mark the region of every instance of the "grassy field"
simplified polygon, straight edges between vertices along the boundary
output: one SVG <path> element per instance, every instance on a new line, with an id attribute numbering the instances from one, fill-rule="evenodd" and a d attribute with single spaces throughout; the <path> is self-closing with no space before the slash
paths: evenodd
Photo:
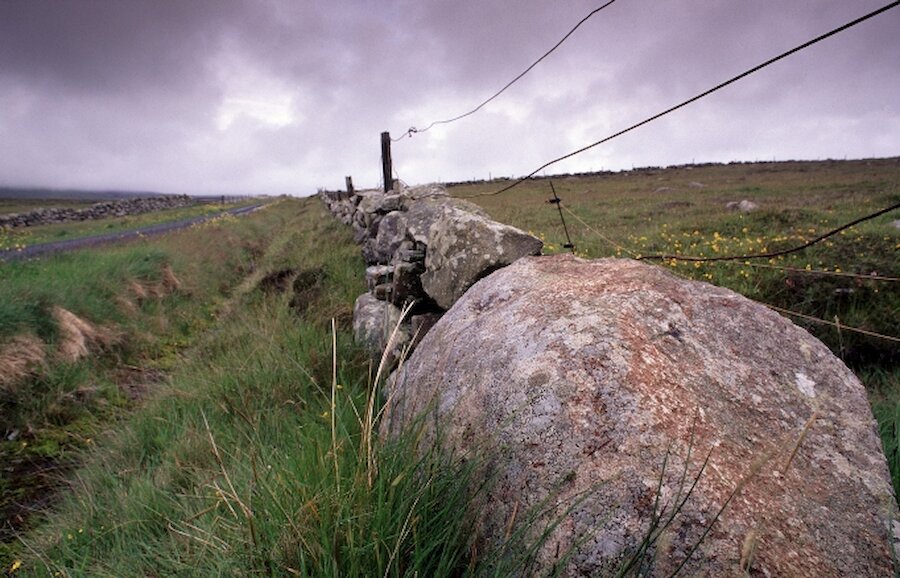
<path id="1" fill-rule="evenodd" d="M 0 228 L 0 250 L 13 249 L 41 243 L 66 240 L 131 230 L 147 226 L 194 217 L 214 214 L 223 210 L 256 202 L 251 199 L 238 204 L 226 204 L 210 203 L 142 214 L 105 219 L 35 226 L 33 227 Z"/>
<path id="2" fill-rule="evenodd" d="M 900 158 L 856 161 L 794 162 L 698 166 L 664 169 L 644 169 L 614 174 L 550 179 L 565 207 L 563 214 L 578 255 L 589 257 L 643 257 L 656 254 L 715 256 L 763 253 L 799 245 L 847 222 L 900 201 Z M 900 217 L 898 210 L 848 230 L 802 252 L 773 259 L 699 263 L 671 259 L 654 261 L 685 277 L 727 287 L 763 303 L 828 322 L 823 323 L 787 313 L 783 314 L 821 339 L 858 374 L 867 387 L 880 428 L 895 486 L 900 490 L 900 341 L 900 230 L 891 223 Z M 565 232 L 556 206 L 545 202 L 552 197 L 550 180 L 529 181 L 500 195 L 472 198 L 498 220 L 528 230 L 546 240 L 545 252 L 564 252 Z M 453 186 L 450 193 L 462 197 L 498 191 L 508 181 Z M 747 213 L 725 209 L 726 203 L 745 199 L 759 204 L 758 210 Z M 894 337 L 894 341 L 856 332 L 853 328 Z"/>

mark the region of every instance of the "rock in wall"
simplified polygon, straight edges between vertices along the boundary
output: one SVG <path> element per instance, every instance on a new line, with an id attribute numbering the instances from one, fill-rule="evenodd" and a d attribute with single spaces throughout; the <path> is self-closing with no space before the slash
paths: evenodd
<path id="1" fill-rule="evenodd" d="M 368 266 L 366 276 L 369 292 L 358 299 L 354 311 L 354 327 L 357 340 L 367 345 L 375 357 L 379 357 L 386 346 L 389 350 L 388 361 L 395 362 L 407 345 L 415 345 L 443 312 L 450 307 L 477 280 L 523 256 L 540 254 L 542 245 L 540 240 L 517 229 L 495 222 L 479 207 L 465 200 L 450 197 L 441 186 L 425 185 L 385 194 L 377 191 L 339 192 L 323 192 L 319 195 L 332 213 L 345 224 L 352 226 L 355 240 L 359 243 Z M 393 341 L 390 336 L 402 307 L 411 307 Z"/>

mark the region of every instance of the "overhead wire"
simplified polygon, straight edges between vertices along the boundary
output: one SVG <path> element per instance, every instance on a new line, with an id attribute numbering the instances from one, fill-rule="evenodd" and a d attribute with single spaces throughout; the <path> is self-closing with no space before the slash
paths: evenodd
<path id="1" fill-rule="evenodd" d="M 509 185 L 496 191 L 475 194 L 463 198 L 471 198 L 498 195 L 507 191 L 528 180 L 541 171 L 553 165 L 587 151 L 667 115 L 728 86 L 754 73 L 796 53 L 900 5 L 900 0 L 897 0 L 889 4 L 814 38 L 763 62 L 715 86 L 650 117 L 604 138 L 545 163 L 525 176 L 518 179 Z"/>
<path id="2" fill-rule="evenodd" d="M 489 103 L 498 97 L 532 70 L 536 66 L 556 50 L 580 27 L 592 17 L 604 9 L 613 4 L 616 0 L 609 0 L 609 1 L 593 10 L 585 16 L 572 28 L 552 47 L 530 65 L 522 72 L 510 81 L 498 91 L 474 108 L 460 115 L 447 119 L 434 121 L 426 127 L 422 129 L 411 127 L 404 132 L 401 136 L 391 139 L 394 143 L 411 135 L 425 132 L 437 125 L 448 124 L 460 120 L 476 113 Z"/>

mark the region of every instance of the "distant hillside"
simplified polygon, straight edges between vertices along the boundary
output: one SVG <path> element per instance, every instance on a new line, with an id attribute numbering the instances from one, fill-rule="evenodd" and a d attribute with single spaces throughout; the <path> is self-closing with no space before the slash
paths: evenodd
<path id="1" fill-rule="evenodd" d="M 95 202 L 153 196 L 168 196 L 162 193 L 146 191 L 120 191 L 112 190 L 98 191 L 67 189 L 35 188 L 23 187 L 8 187 L 0 186 L 0 199 L 11 199 L 26 200 L 45 199 Z"/>

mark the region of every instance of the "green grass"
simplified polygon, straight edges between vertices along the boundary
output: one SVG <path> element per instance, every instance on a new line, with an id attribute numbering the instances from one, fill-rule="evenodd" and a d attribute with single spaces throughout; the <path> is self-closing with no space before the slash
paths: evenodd
<path id="1" fill-rule="evenodd" d="M 415 431 L 392 442 L 381 442 L 372 428 L 375 397 L 371 364 L 352 342 L 350 320 L 353 298 L 364 290 L 363 263 L 347 229 L 327 217 L 317 199 L 295 204 L 254 271 L 237 290 L 215 326 L 196 347 L 185 351 L 167 386 L 136 412 L 99 440 L 75 478 L 72 494 L 40 528 L 18 542 L 8 564 L 23 562 L 16 575 L 108 576 L 143 575 L 459 576 L 504 567 L 497 561 L 480 560 L 471 549 L 472 520 L 465 513 L 476 488 L 471 474 L 478 460 L 454 461 L 435 451 L 419 451 Z M 264 291 L 258 281 L 288 264 L 302 280 L 304 271 L 319 271 L 321 291 L 301 293 L 310 300 L 301 307 L 291 304 L 292 292 Z"/>
<path id="2" fill-rule="evenodd" d="M 115 296 L 123 294 L 127 282 L 133 280 L 151 283 L 159 281 L 162 268 L 168 261 L 163 251 L 137 245 L 126 249 L 107 252 L 82 251 L 40 260 L 7 263 L 0 266 L 3 282 L 0 286 L 0 340 L 22 332 L 33 332 L 45 340 L 52 340 L 56 333 L 51 311 L 53 306 L 60 306 L 95 322 L 121 322 L 124 315 L 114 305 Z"/>
<path id="3" fill-rule="evenodd" d="M 18 336 L 38 337 L 47 356 L 43 364 L 35 367 L 36 375 L 0 388 L 0 460 L 5 466 L 0 472 L 0 515 L 7 516 L 19 510 L 17 503 L 39 501 L 61 483 L 61 474 L 46 474 L 47 469 L 67 468 L 80 452 L 91 447 L 101 432 L 135 405 L 136 398 L 153 389 L 165 374 L 180 363 L 179 353 L 210 326 L 230 294 L 247 275 L 285 219 L 276 205 L 242 218 L 225 217 L 152 240 L 136 241 L 122 246 L 62 254 L 38 260 L 0 264 L 0 350 Z M 73 363 L 61 359 L 56 351 L 61 335 L 52 311 L 54 307 L 63 307 L 100 328 L 113 338 L 93 355 Z M 183 284 L 179 290 L 164 289 L 161 282 L 164 267 L 174 271 Z M 6 528 L 0 528 L 0 538 L 7 539 Z M 145 294 L 137 295 L 133 288 L 139 285 Z"/>

